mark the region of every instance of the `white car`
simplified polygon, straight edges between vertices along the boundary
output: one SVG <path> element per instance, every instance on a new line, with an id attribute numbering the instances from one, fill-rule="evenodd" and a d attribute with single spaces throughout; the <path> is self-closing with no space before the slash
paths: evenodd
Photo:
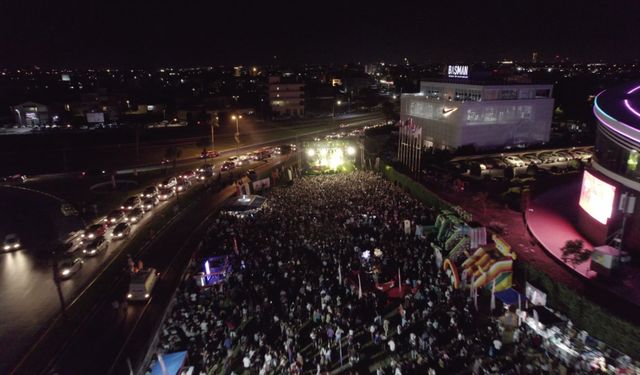
<path id="1" fill-rule="evenodd" d="M 524 167 L 525 165 L 524 161 L 522 160 L 518 157 L 513 155 L 509 155 L 509 156 L 504 157 L 504 161 L 509 165 L 513 167 Z"/>
<path id="2" fill-rule="evenodd" d="M 69 279 L 70 278 L 82 268 L 83 262 L 80 257 L 74 257 L 64 261 L 59 264 L 58 269 L 58 277 L 63 280 Z"/>
<path id="3" fill-rule="evenodd" d="M 19 237 L 15 234 L 7 234 L 4 239 L 3 246 L 3 250 L 6 251 L 11 251 L 20 249 L 21 245 Z"/>

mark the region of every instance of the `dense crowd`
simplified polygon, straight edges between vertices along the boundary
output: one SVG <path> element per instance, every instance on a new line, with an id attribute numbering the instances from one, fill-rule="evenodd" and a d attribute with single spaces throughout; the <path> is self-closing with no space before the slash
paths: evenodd
<path id="1" fill-rule="evenodd" d="M 424 374 L 483 373 L 561 373 L 562 365 L 545 355 L 537 336 L 522 335 L 516 344 L 504 342 L 499 321 L 488 314 L 478 313 L 467 291 L 454 289 L 431 249 L 428 236 L 416 234 L 416 226 L 432 224 L 437 213 L 406 194 L 401 188 L 371 172 L 357 172 L 299 178 L 291 186 L 274 188 L 268 195 L 268 204 L 258 213 L 244 217 L 220 216 L 209 230 L 203 245 L 209 255 L 227 255 L 233 271 L 226 275 L 226 281 L 204 289 L 191 282 L 180 288 L 175 306 L 165 325 L 159 351 L 188 350 L 190 362 L 202 373 L 268 374 L 294 373 Z"/>

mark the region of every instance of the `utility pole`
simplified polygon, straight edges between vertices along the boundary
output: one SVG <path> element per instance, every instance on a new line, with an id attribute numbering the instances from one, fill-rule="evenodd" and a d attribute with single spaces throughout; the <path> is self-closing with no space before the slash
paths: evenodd
<path id="1" fill-rule="evenodd" d="M 60 282 L 59 271 L 58 260 L 56 254 L 52 252 L 52 266 L 53 276 L 57 291 L 60 302 L 61 312 L 64 319 L 66 320 L 67 318 L 65 307 L 65 303 L 63 294 L 61 288 Z"/>
<path id="2" fill-rule="evenodd" d="M 212 150 L 215 150 L 215 145 L 214 130 L 215 126 L 218 126 L 218 122 L 219 118 L 217 114 L 211 123 L 211 139 L 212 147 L 211 145 Z"/>

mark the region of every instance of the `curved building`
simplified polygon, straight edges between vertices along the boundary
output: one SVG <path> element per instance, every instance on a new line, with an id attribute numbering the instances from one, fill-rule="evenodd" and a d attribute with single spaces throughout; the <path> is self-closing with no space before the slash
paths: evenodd
<path id="1" fill-rule="evenodd" d="M 622 248 L 632 253 L 640 254 L 640 201 L 636 205 L 636 197 L 640 197 L 640 169 L 638 165 L 640 149 L 640 81 L 605 90 L 596 96 L 594 106 L 594 113 L 597 120 L 597 131 L 594 155 L 590 169 L 585 172 L 580 199 L 580 209 L 579 223 L 584 235 L 596 244 L 621 242 Z"/>

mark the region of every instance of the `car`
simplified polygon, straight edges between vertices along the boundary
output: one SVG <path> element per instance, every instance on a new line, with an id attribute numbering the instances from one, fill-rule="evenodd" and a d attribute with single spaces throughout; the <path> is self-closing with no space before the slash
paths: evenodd
<path id="1" fill-rule="evenodd" d="M 97 237 L 90 242 L 86 246 L 83 250 L 83 254 L 87 256 L 94 256 L 101 252 L 106 250 L 108 247 L 108 242 L 103 235 Z"/>
<path id="2" fill-rule="evenodd" d="M 131 278 L 127 295 L 127 300 L 132 301 L 144 301 L 149 299 L 159 276 L 159 274 L 153 267 L 145 270 L 141 270 L 131 276 Z"/>
<path id="3" fill-rule="evenodd" d="M 21 184 L 27 182 L 27 176 L 23 174 L 17 174 L 13 175 L 7 176 L 2 179 L 3 182 L 8 183 L 17 184 Z"/>
<path id="4" fill-rule="evenodd" d="M 153 186 L 150 186 L 146 188 L 145 189 L 141 195 L 144 198 L 150 198 L 154 197 L 158 194 L 158 190 L 157 187 Z"/>
<path id="5" fill-rule="evenodd" d="M 147 198 L 145 198 L 142 202 L 142 206 L 145 211 L 149 211 L 153 209 L 159 202 L 159 201 L 158 197 L 154 196 L 153 197 Z"/>
<path id="6" fill-rule="evenodd" d="M 105 234 L 107 229 L 107 224 L 105 223 L 97 223 L 99 224 L 95 224 L 91 225 L 85 229 L 84 233 L 81 234 L 81 238 L 84 240 L 92 240 Z"/>
<path id="7" fill-rule="evenodd" d="M 252 157 L 250 153 L 248 154 L 243 154 L 238 157 L 238 160 L 242 161 L 246 161 L 251 159 Z"/>
<path id="8" fill-rule="evenodd" d="M 175 191 L 171 188 L 163 188 L 159 190 L 158 199 L 161 201 L 165 201 L 171 198 L 175 193 Z"/>
<path id="9" fill-rule="evenodd" d="M 565 159 L 560 161 L 570 161 L 574 159 L 573 155 L 572 155 L 568 152 L 563 151 L 559 151 L 555 153 L 562 159 Z"/>
<path id="10" fill-rule="evenodd" d="M 13 233 L 14 234 L 7 234 L 4 239 L 3 244 L 3 250 L 6 251 L 12 251 L 20 249 L 21 245 L 20 239 L 19 238 L 17 234 Z"/>
<path id="11" fill-rule="evenodd" d="M 195 171 L 194 171 L 189 170 L 184 172 L 180 175 L 180 179 L 187 180 L 192 180 L 196 178 L 197 176 Z"/>
<path id="12" fill-rule="evenodd" d="M 254 169 L 250 169 L 248 170 L 247 170 L 246 174 L 249 179 L 253 181 L 256 181 L 258 177 L 256 171 Z"/>
<path id="13" fill-rule="evenodd" d="M 200 156 L 201 159 L 212 158 L 220 156 L 220 154 L 218 151 L 212 150 L 203 150 Z"/>
<path id="14" fill-rule="evenodd" d="M 514 155 L 509 155 L 504 157 L 504 162 L 509 165 L 513 167 L 524 167 L 525 165 L 524 161 L 522 160 L 518 157 Z"/>
<path id="15" fill-rule="evenodd" d="M 107 173 L 107 171 L 103 169 L 89 169 L 81 172 L 80 177 L 96 177 L 105 176 Z"/>
<path id="16" fill-rule="evenodd" d="M 126 216 L 126 214 L 124 210 L 120 209 L 115 209 L 117 210 L 113 210 L 106 216 L 105 221 L 108 225 L 114 225 L 124 220 Z"/>
<path id="17" fill-rule="evenodd" d="M 122 239 L 129 236 L 131 229 L 130 225 L 124 222 L 122 222 L 117 225 L 116 225 L 112 231 L 112 238 L 117 239 Z"/>
<path id="18" fill-rule="evenodd" d="M 58 273 L 57 275 L 60 280 L 65 280 L 70 278 L 82 268 L 83 262 L 82 258 L 75 256 L 77 257 L 72 257 L 64 260 L 59 263 L 58 268 Z"/>
<path id="19" fill-rule="evenodd" d="M 551 152 L 544 152 L 539 154 L 539 157 L 542 162 L 546 164 L 549 163 L 554 163 L 558 161 L 557 157 L 558 156 Z"/>
<path id="20" fill-rule="evenodd" d="M 158 185 L 159 188 L 172 188 L 176 186 L 177 184 L 177 179 L 176 177 L 173 177 L 166 179 L 160 183 Z"/>
<path id="21" fill-rule="evenodd" d="M 139 207 L 130 211 L 127 216 L 126 220 L 131 224 L 135 224 L 141 220 L 144 215 L 144 211 L 140 208 Z"/>
<path id="22" fill-rule="evenodd" d="M 227 171 L 236 168 L 236 163 L 232 161 L 225 161 L 221 167 L 221 171 Z"/>
<path id="23" fill-rule="evenodd" d="M 125 201 L 121 207 L 122 210 L 129 211 L 140 206 L 141 205 L 141 201 L 140 197 L 136 196 L 131 196 L 133 197 L 130 197 Z"/>
<path id="24" fill-rule="evenodd" d="M 63 215 L 66 216 L 78 216 L 79 212 L 69 203 L 65 202 L 61 204 L 60 209 Z"/>
<path id="25" fill-rule="evenodd" d="M 167 165 L 171 163 L 171 162 L 172 161 L 167 158 L 163 158 L 162 160 L 161 158 L 161 162 L 160 164 L 164 166 L 165 165 Z"/>
<path id="26" fill-rule="evenodd" d="M 184 179 L 180 179 L 178 183 L 175 188 L 176 191 L 178 192 L 182 192 L 187 190 L 191 185 L 190 181 Z"/>
<path id="27" fill-rule="evenodd" d="M 199 173 L 209 172 L 213 172 L 214 168 L 214 165 L 205 163 L 203 166 L 196 169 L 196 172 Z"/>
<path id="28" fill-rule="evenodd" d="M 534 154 L 526 154 L 521 157 L 521 159 L 526 163 L 536 165 L 542 164 L 542 160 L 541 160 Z"/>
<path id="29" fill-rule="evenodd" d="M 575 159 L 584 160 L 582 161 L 587 161 L 592 158 L 592 153 L 587 151 L 580 150 L 576 150 L 570 152 L 574 158 Z"/>

